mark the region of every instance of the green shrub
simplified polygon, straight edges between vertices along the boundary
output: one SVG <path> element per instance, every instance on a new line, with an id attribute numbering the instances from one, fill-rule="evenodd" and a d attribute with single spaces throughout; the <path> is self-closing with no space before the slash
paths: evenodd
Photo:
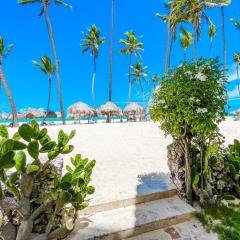
<path id="1" fill-rule="evenodd" d="M 6 127 L 0 125 L 0 208 L 3 212 L 3 216 L 0 220 L 1 230 L 3 239 L 10 234 L 9 229 L 11 229 L 12 239 L 22 240 L 29 239 L 32 233 L 36 233 L 41 234 L 41 239 L 57 239 L 66 237 L 73 229 L 76 216 L 76 211 L 85 208 L 88 204 L 85 200 L 88 195 L 94 193 L 94 187 L 89 185 L 93 168 L 95 165 L 95 161 L 90 161 L 81 157 L 79 154 L 71 158 L 71 162 L 74 167 L 66 166 L 67 171 L 65 175 L 61 175 L 62 168 L 58 169 L 53 163 L 60 154 L 67 154 L 73 151 L 73 146 L 68 143 L 76 135 L 74 130 L 69 135 L 60 130 L 57 141 L 53 141 L 49 136 L 46 128 L 40 129 L 38 124 L 34 121 L 29 124 L 23 124 L 12 138 L 10 138 Z M 45 157 L 45 161 L 41 161 L 40 156 Z"/>

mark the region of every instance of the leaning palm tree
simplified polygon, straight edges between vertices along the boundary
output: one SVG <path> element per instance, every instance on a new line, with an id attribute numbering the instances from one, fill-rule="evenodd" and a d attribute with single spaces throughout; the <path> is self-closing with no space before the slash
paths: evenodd
<path id="1" fill-rule="evenodd" d="M 131 80 L 131 71 L 132 59 L 133 55 L 138 56 L 136 57 L 141 57 L 140 53 L 138 52 L 143 51 L 143 43 L 139 41 L 140 38 L 136 36 L 134 31 L 130 31 L 125 33 L 126 39 L 120 39 L 120 43 L 121 43 L 125 46 L 119 50 L 121 54 L 127 54 L 125 55 L 129 56 L 129 63 L 128 82 L 129 87 L 128 98 L 128 103 L 132 102 L 131 101 L 131 85 L 132 87 Z"/>
<path id="2" fill-rule="evenodd" d="M 48 33 L 52 49 L 55 62 L 56 70 L 56 75 L 58 86 L 58 92 L 60 108 L 62 120 L 63 124 L 65 124 L 65 119 L 63 103 L 62 96 L 61 86 L 61 82 L 59 68 L 59 60 L 58 60 L 56 48 L 55 43 L 53 36 L 53 32 L 51 23 L 48 11 L 49 6 L 50 8 L 51 2 L 53 2 L 58 5 L 62 5 L 71 9 L 72 9 L 72 7 L 61 0 L 19 0 L 19 4 L 22 5 L 33 3 L 40 3 L 42 4 L 42 8 L 40 12 L 39 17 L 41 17 L 45 12 L 45 18 L 48 31 Z"/>
<path id="3" fill-rule="evenodd" d="M 144 103 L 144 96 L 143 89 L 142 80 L 146 83 L 148 83 L 147 78 L 148 74 L 147 67 L 142 65 L 143 64 L 139 61 L 136 61 L 135 65 L 131 65 L 132 72 L 130 73 L 130 77 L 132 77 L 131 85 L 132 84 L 139 84 L 142 95 L 143 101 Z"/>
<path id="4" fill-rule="evenodd" d="M 240 95 L 240 85 L 239 72 L 240 58 L 240 53 L 236 53 L 235 55 L 234 53 L 234 61 L 236 64 L 236 69 L 238 81 L 238 91 Z"/>
<path id="5" fill-rule="evenodd" d="M 39 58 L 41 62 L 41 63 L 36 62 L 38 61 L 33 61 L 33 62 L 48 78 L 49 87 L 48 88 L 48 98 L 46 111 L 46 115 L 43 121 L 44 123 L 44 121 L 48 115 L 48 114 L 50 110 L 51 91 L 52 85 L 52 77 L 55 72 L 55 65 L 54 65 L 49 57 L 50 56 L 44 56 Z"/>
<path id="6" fill-rule="evenodd" d="M 101 30 L 102 29 L 97 28 L 96 25 L 91 25 L 89 29 L 88 28 L 88 33 L 83 33 L 84 37 L 85 38 L 81 40 L 82 42 L 83 43 L 79 45 L 82 47 L 83 47 L 82 53 L 89 51 L 91 52 L 91 56 L 93 56 L 93 68 L 92 87 L 92 99 L 95 111 L 96 109 L 96 105 L 94 93 L 94 89 L 96 73 L 96 60 L 99 54 L 99 47 L 105 42 L 105 38 L 101 37 L 100 38 Z"/>
<path id="7" fill-rule="evenodd" d="M 181 32 L 180 37 L 180 43 L 182 47 L 184 50 L 184 61 L 186 61 L 186 56 L 188 48 L 192 45 L 192 34 L 185 29 L 186 28 L 181 27 L 182 34 Z"/>
<path id="8" fill-rule="evenodd" d="M 111 29 L 110 46 L 110 68 L 109 85 L 109 100 L 111 103 L 112 99 L 112 87 L 113 71 L 113 48 L 114 32 L 114 0 L 112 0 L 111 15 Z"/>
<path id="9" fill-rule="evenodd" d="M 16 127 L 18 126 L 18 120 L 17 113 L 14 101 L 10 90 L 6 79 L 2 68 L 2 62 L 4 58 L 6 58 L 10 51 L 12 50 L 13 46 L 14 45 L 10 44 L 6 47 L 5 48 L 3 37 L 0 36 L 0 81 L 2 82 L 5 89 L 11 106 L 13 118 L 13 126 Z"/>

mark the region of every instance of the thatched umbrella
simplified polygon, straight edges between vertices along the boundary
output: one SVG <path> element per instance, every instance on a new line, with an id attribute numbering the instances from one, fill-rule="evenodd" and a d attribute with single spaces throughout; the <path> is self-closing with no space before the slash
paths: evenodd
<path id="1" fill-rule="evenodd" d="M 61 118 L 61 112 L 55 112 L 57 116 L 57 118 Z"/>
<path id="2" fill-rule="evenodd" d="M 49 111 L 45 113 L 45 118 L 57 118 L 58 117 L 56 112 L 52 111 Z"/>
<path id="3" fill-rule="evenodd" d="M 42 111 L 38 109 L 29 109 L 24 112 L 23 113 L 24 118 L 29 119 L 39 118 L 43 118 L 45 115 L 46 114 Z"/>
<path id="4" fill-rule="evenodd" d="M 88 105 L 82 102 L 78 102 L 72 105 L 67 109 L 68 115 L 69 118 L 78 119 L 80 119 L 82 117 L 91 117 L 95 115 L 95 113 L 93 109 Z"/>
<path id="5" fill-rule="evenodd" d="M 7 120 L 9 116 L 9 114 L 5 113 L 1 113 L 0 115 L 0 119 L 5 120 Z"/>
<path id="6" fill-rule="evenodd" d="M 127 105 L 123 111 L 124 115 L 128 117 L 133 117 L 134 120 L 136 120 L 136 116 L 142 116 L 144 112 L 144 107 L 137 103 L 131 103 Z"/>
<path id="7" fill-rule="evenodd" d="M 122 111 L 117 105 L 112 102 L 109 101 L 99 107 L 98 112 L 100 115 L 107 116 L 107 121 L 110 122 L 111 118 L 111 116 L 120 116 L 120 115 Z"/>

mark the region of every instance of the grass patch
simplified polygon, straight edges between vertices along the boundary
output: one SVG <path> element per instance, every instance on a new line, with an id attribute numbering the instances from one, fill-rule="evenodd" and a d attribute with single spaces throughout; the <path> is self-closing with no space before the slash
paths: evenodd
<path id="1" fill-rule="evenodd" d="M 232 205 L 234 204 L 230 204 L 227 206 L 223 205 L 217 206 L 206 205 L 203 207 L 201 212 L 197 214 L 197 215 L 201 221 L 208 231 L 212 230 L 218 234 L 221 240 L 240 240 L 240 206 Z"/>

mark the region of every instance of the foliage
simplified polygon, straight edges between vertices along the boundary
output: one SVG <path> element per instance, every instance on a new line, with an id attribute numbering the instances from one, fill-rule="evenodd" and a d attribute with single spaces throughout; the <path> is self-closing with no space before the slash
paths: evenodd
<path id="1" fill-rule="evenodd" d="M 42 233 L 46 239 L 55 236 L 54 238 L 59 238 L 58 233 L 61 233 L 60 238 L 66 236 L 70 233 L 74 226 L 76 210 L 80 210 L 84 208 L 88 205 L 85 201 L 86 196 L 94 192 L 94 188 L 89 185 L 91 178 L 92 170 L 96 161 L 90 161 L 81 157 L 81 154 L 71 158 L 71 162 L 74 167 L 66 166 L 67 172 L 62 176 L 61 169 L 57 169 L 53 162 L 62 154 L 69 154 L 75 148 L 68 142 L 76 135 L 74 130 L 69 135 L 60 130 L 57 141 L 53 141 L 49 136 L 46 128 L 40 129 L 38 124 L 34 120 L 30 124 L 24 124 L 20 126 L 16 134 L 10 139 L 7 129 L 2 124 L 0 127 L 0 206 L 4 213 L 6 225 L 2 226 L 2 234 L 4 234 L 4 227 L 8 224 L 18 230 L 17 234 L 14 239 L 28 239 L 32 232 Z M 71 219 L 64 220 L 63 216 L 65 207 L 70 205 L 74 213 Z M 36 230 L 35 222 L 37 218 L 45 220 L 45 227 L 40 230 Z M 17 222 L 12 220 L 17 217 L 22 220 Z M 37 225 L 39 227 L 41 220 L 39 220 Z M 43 155 L 45 160 L 41 161 Z M 45 217 L 40 218 L 43 214 Z"/>
<path id="2" fill-rule="evenodd" d="M 211 230 L 216 232 L 218 233 L 221 240 L 239 240 L 240 238 L 240 207 L 233 204 L 229 204 L 225 205 L 221 204 L 219 205 L 214 207 L 211 205 L 204 205 L 201 212 L 197 214 L 199 218 L 205 226 L 209 231 Z"/>
<path id="3" fill-rule="evenodd" d="M 160 128 L 164 131 L 166 135 L 170 135 L 175 139 L 184 151 L 186 163 L 185 167 L 186 177 L 186 190 L 188 201 L 192 202 L 192 186 L 199 182 L 200 177 L 196 175 L 192 175 L 193 161 L 193 149 L 196 148 L 200 153 L 200 174 L 202 178 L 208 176 L 208 162 L 206 157 L 207 149 L 215 142 L 219 142 L 218 124 L 224 117 L 225 112 L 224 107 L 226 103 L 225 96 L 225 80 L 221 66 L 218 62 L 218 59 L 212 59 L 208 60 L 200 59 L 195 62 L 183 63 L 177 68 L 172 69 L 162 78 L 161 83 L 158 88 L 154 93 L 152 104 L 149 111 L 152 119 L 160 122 Z M 201 188 L 204 188 L 203 180 L 201 180 Z"/>

